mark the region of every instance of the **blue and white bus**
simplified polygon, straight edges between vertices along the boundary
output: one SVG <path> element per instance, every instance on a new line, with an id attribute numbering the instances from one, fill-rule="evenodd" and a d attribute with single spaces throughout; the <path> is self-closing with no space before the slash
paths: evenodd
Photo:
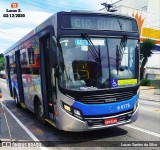
<path id="1" fill-rule="evenodd" d="M 95 130 L 109 127 L 122 125 L 136 121 L 138 114 L 139 80 L 139 34 L 138 26 L 136 20 L 132 17 L 116 14 L 96 12 L 71 11 L 69 12 L 58 12 L 42 23 L 12 46 L 5 52 L 7 80 L 11 96 L 14 97 L 16 105 L 26 108 L 35 113 L 38 119 L 43 122 L 48 122 L 60 130 L 73 131 L 84 131 Z"/>

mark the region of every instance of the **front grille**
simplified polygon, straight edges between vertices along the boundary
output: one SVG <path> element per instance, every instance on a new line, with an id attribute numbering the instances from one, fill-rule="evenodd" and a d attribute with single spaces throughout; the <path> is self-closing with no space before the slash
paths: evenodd
<path id="1" fill-rule="evenodd" d="M 109 119 L 107 118 L 103 117 L 105 118 L 85 118 L 86 123 L 87 121 L 88 126 L 92 127 L 101 126 L 105 126 L 105 119 Z M 120 123 L 124 123 L 130 120 L 132 112 L 126 114 L 124 114 L 117 116 L 113 116 L 109 118 L 117 118 L 117 124 Z"/>
<path id="2" fill-rule="evenodd" d="M 130 92 L 121 92 L 121 93 L 119 92 L 111 94 L 95 95 L 84 96 L 79 99 L 78 101 L 79 101 L 85 104 L 101 104 L 114 102 L 127 100 L 132 98 L 135 94 L 133 91 L 128 91 Z"/>

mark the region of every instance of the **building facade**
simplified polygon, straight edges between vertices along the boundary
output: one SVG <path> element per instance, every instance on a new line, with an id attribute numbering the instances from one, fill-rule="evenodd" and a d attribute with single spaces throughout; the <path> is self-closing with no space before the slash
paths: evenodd
<path id="1" fill-rule="evenodd" d="M 152 51 L 153 53 L 151 57 L 149 58 L 147 63 L 145 67 L 146 67 L 146 70 L 145 77 L 150 79 L 155 80 L 160 79 L 160 0 L 120 0 L 114 3 L 113 3 L 116 10 L 117 10 L 116 13 L 119 13 L 135 17 L 137 19 L 139 27 L 139 29 L 141 33 L 141 42 L 145 39 L 147 39 L 148 38 L 156 41 L 156 45 Z M 106 9 L 101 9 L 104 11 L 106 11 Z"/>

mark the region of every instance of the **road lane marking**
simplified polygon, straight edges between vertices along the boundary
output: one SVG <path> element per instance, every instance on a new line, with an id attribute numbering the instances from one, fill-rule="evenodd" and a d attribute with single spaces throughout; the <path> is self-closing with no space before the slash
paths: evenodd
<path id="1" fill-rule="evenodd" d="M 8 123 L 8 121 L 6 116 L 5 111 L 3 112 L 5 117 L 6 123 L 7 124 L 8 132 L 9 132 L 10 139 L 12 140 L 11 132 L 10 132 L 10 128 Z M 2 109 L 3 109 L 3 105 L 2 105 Z M 1 103 L 2 104 L 2 103 Z"/>
<path id="2" fill-rule="evenodd" d="M 123 125 L 133 129 L 143 132 L 148 134 L 153 135 L 157 137 L 160 137 L 160 134 L 154 132 L 144 129 L 131 125 Z"/>
<path id="3" fill-rule="evenodd" d="M 22 122 L 9 110 L 3 103 L 2 101 L 1 104 L 5 109 L 5 110 L 9 111 L 8 112 L 15 120 L 26 132 L 31 138 L 32 139 L 34 140 L 32 141 L 39 142 L 42 144 L 40 145 L 44 145 L 31 133 L 30 129 L 29 131 L 28 128 L 22 124 Z M 45 147 L 40 147 L 41 150 L 47 150 L 47 148 Z"/>

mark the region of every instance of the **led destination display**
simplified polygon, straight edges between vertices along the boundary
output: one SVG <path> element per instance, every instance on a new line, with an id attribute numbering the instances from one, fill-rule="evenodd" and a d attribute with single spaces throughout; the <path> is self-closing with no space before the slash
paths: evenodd
<path id="1" fill-rule="evenodd" d="M 85 29 L 102 30 L 107 30 L 124 31 L 138 31 L 137 24 L 135 20 L 117 17 L 107 16 L 103 16 L 97 15 L 93 16 L 87 15 L 89 16 L 77 15 L 72 15 L 70 16 L 66 15 L 63 17 L 62 24 L 62 28 L 77 29 Z M 66 21 L 69 21 L 69 23 L 66 23 Z"/>

